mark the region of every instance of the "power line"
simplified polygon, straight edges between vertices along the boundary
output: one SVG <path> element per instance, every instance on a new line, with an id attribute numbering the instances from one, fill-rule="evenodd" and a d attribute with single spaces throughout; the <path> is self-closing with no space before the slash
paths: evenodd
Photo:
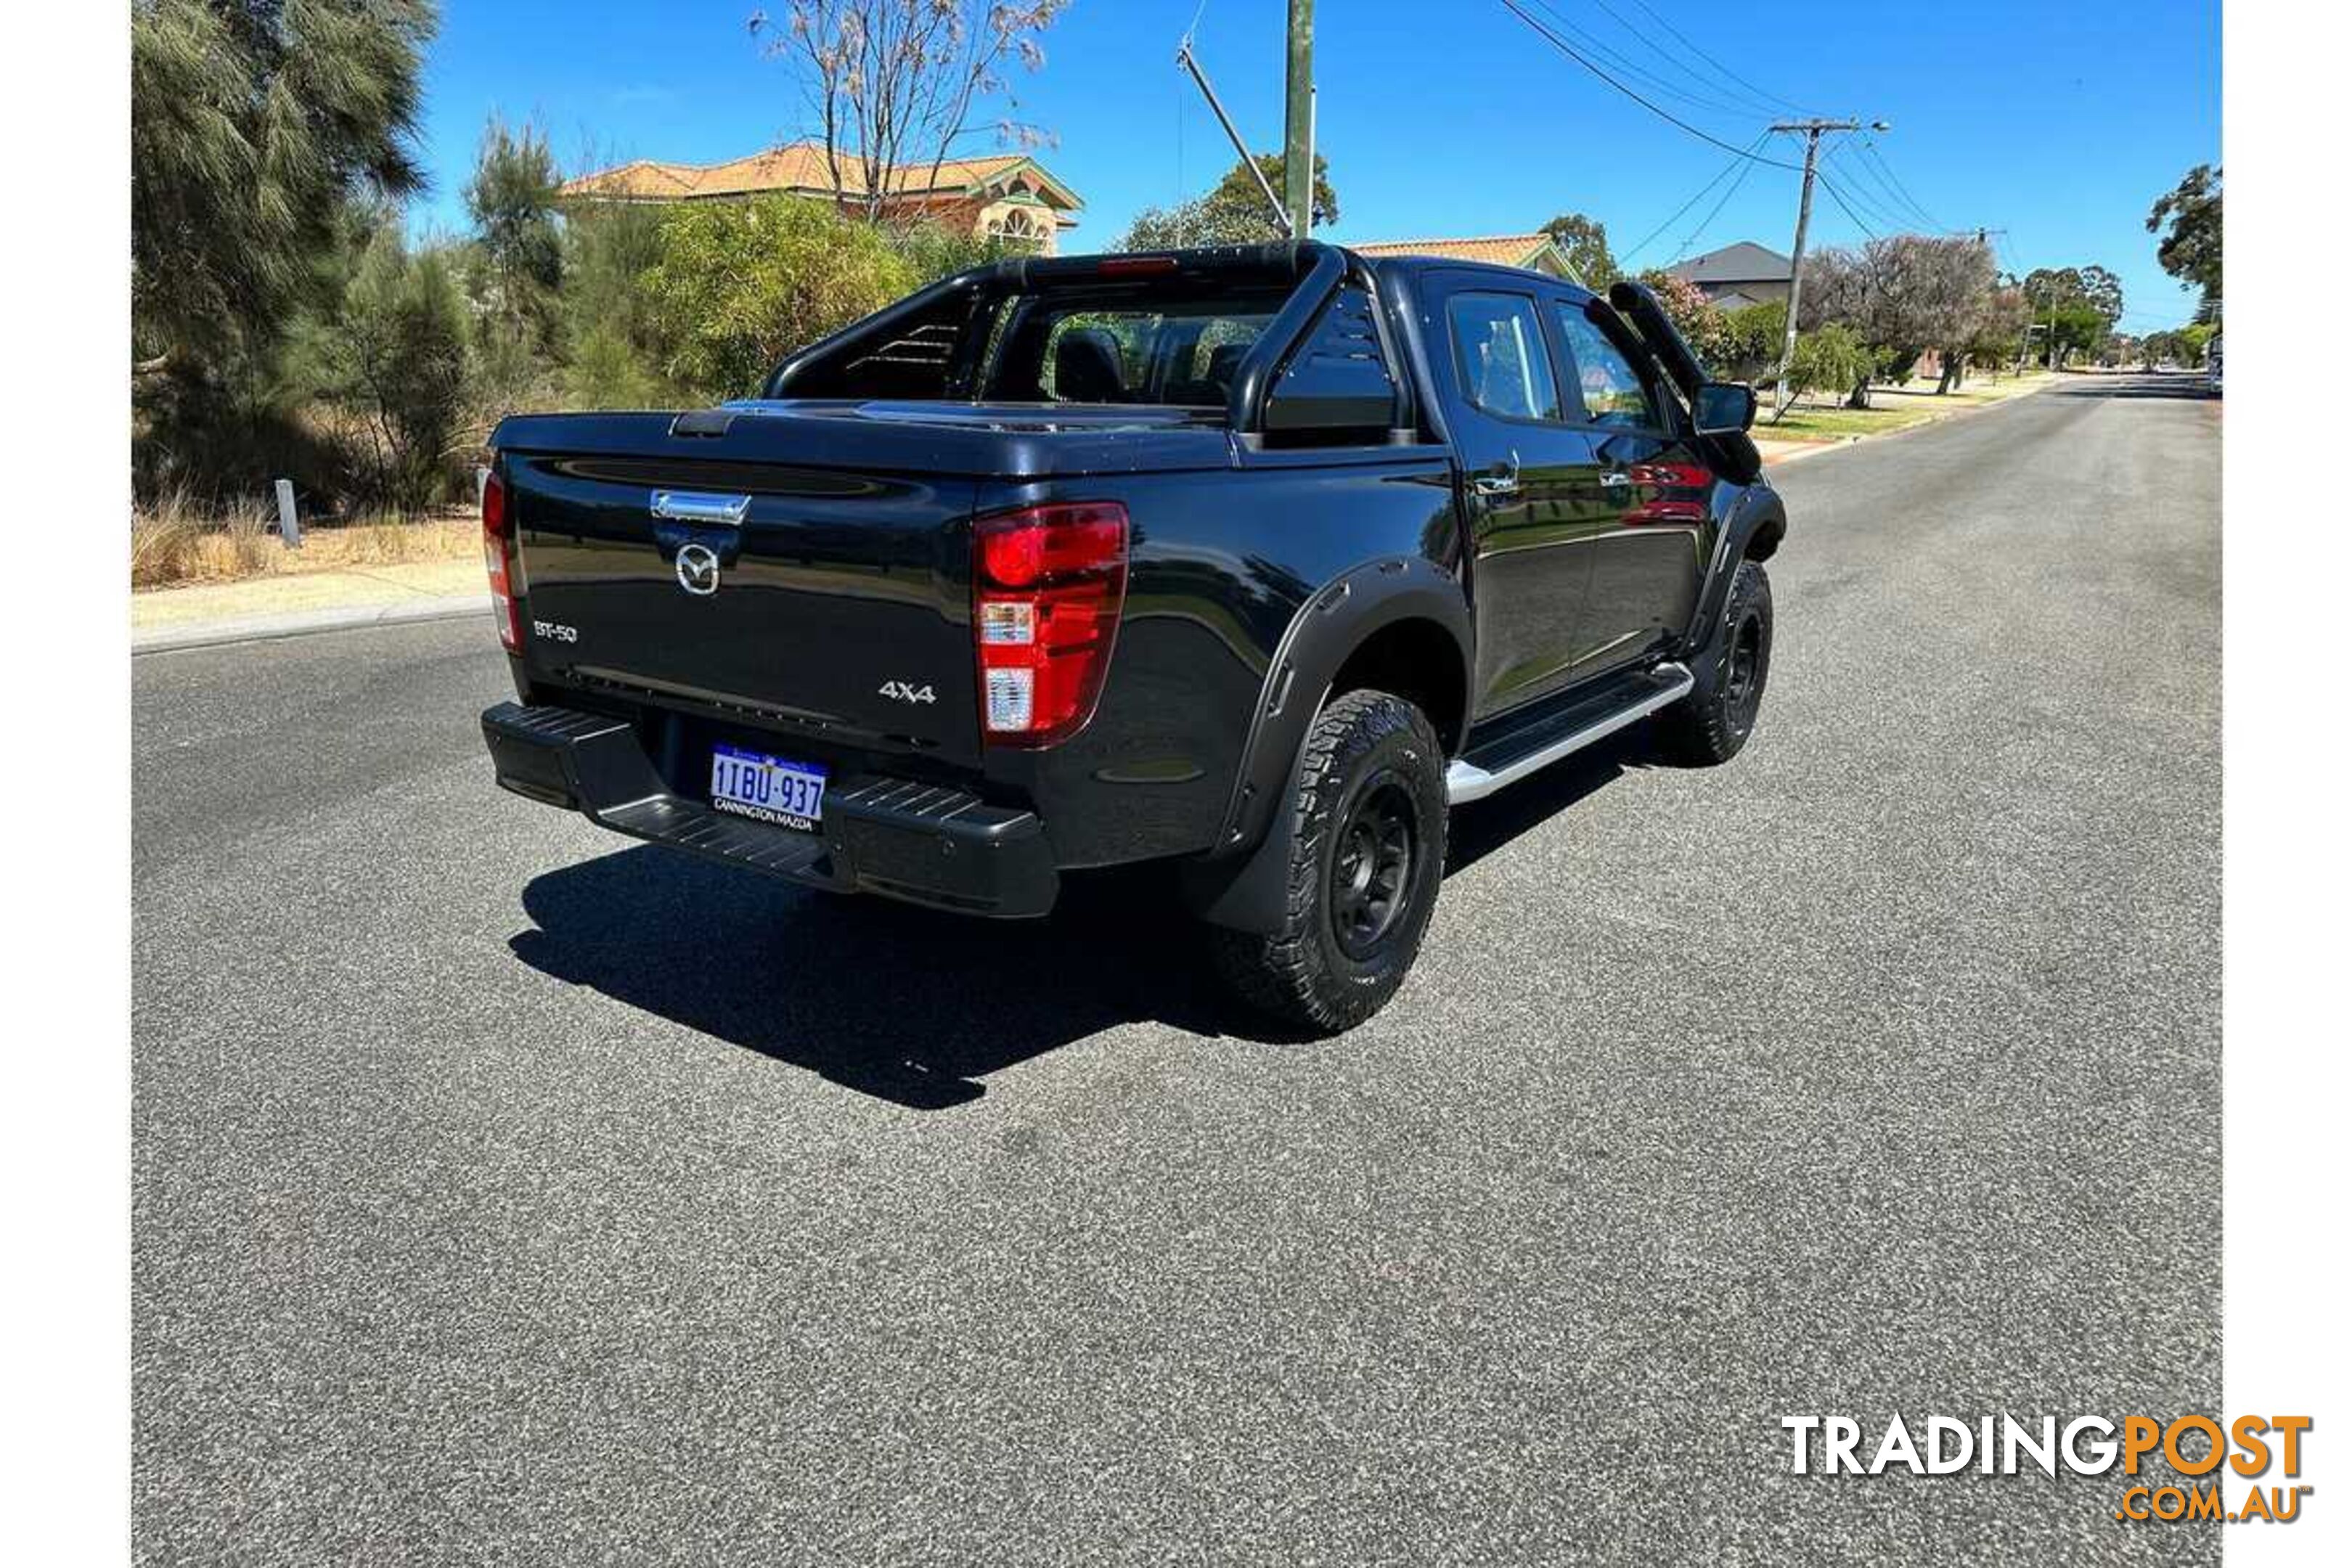
<path id="1" fill-rule="evenodd" d="M 1940 230 L 1945 227 L 1913 195 L 1893 168 L 1873 138 L 1864 138 L 1862 145 L 1869 162 L 1874 163 L 1904 204 L 1932 228 Z"/>
<path id="2" fill-rule="evenodd" d="M 1742 170 L 1754 166 L 1742 156 L 1736 156 L 1639 242 L 1618 256 L 1621 263 L 1629 260 L 1646 247 L 1736 170 Z M 1769 132 L 1759 133 L 1748 151 L 1762 144 Z"/>
<path id="3" fill-rule="evenodd" d="M 1505 7 L 1557 48 L 1619 92 L 1649 110 L 1654 114 L 1705 142 L 1768 166 L 1800 173 L 1801 166 L 1767 158 L 1737 146 L 1683 120 L 1611 75 L 1534 17 L 1516 0 L 1499 0 Z"/>
<path id="4" fill-rule="evenodd" d="M 1758 111 L 1750 106 L 1702 96 L 1643 66 L 1569 19 L 1550 0 L 1533 0 L 1554 23 L 1595 53 L 1612 63 L 1618 69 L 1660 91 L 1706 111 L 1740 119 L 1750 119 Z M 1621 15 L 1611 10 L 1611 16 L 1633 30 Z M 1711 86 L 1693 79 L 1693 86 Z"/>
<path id="5" fill-rule="evenodd" d="M 1890 206 L 1885 200 L 1874 195 L 1858 181 L 1851 189 L 1852 201 L 1879 222 L 1892 229 L 1903 229 L 1916 226 L 1900 211 Z M 1821 162 L 1823 168 L 1835 160 L 1844 145 L 1841 142 L 1823 154 Z M 1862 165 L 1851 164 L 1858 169 Z"/>
<path id="6" fill-rule="evenodd" d="M 1701 235 L 1705 233 L 1756 166 L 1751 163 L 1738 162 L 1738 174 L 1707 214 L 1685 239 L 1673 258 L 1667 263 L 1670 267 L 1684 256 Z"/>
<path id="7" fill-rule="evenodd" d="M 1917 226 L 1916 220 L 1906 213 L 1872 166 L 1858 154 L 1847 162 L 1856 179 L 1851 193 L 1855 202 L 1881 221 L 1895 228 L 1910 228 Z M 1823 159 L 1829 163 L 1843 148 L 1843 144 Z"/>
<path id="8" fill-rule="evenodd" d="M 1861 228 L 1866 237 L 1874 239 L 1882 237 L 1874 229 L 1857 214 L 1836 185 L 1824 173 L 1818 175 L 1820 183 L 1845 214 Z"/>
<path id="9" fill-rule="evenodd" d="M 1632 0 L 1633 4 L 1656 22 L 1670 35 L 1723 76 L 1758 98 L 1800 114 L 1809 112 L 1803 107 L 1756 85 L 1731 70 L 1675 26 L 1643 0 Z"/>

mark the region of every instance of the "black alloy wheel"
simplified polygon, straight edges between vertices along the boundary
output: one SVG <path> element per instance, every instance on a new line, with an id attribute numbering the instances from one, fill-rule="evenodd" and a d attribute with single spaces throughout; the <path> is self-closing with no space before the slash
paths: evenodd
<path id="1" fill-rule="evenodd" d="M 1401 779 L 1388 773 L 1372 779 L 1356 797 L 1338 837 L 1328 898 L 1335 938 L 1343 953 L 1359 962 L 1369 960 L 1395 928 L 1412 887 L 1419 844 L 1412 800 Z"/>
<path id="2" fill-rule="evenodd" d="M 1280 921 L 1273 930 L 1208 929 L 1219 976 L 1240 1001 L 1296 1032 L 1325 1037 L 1357 1026 L 1380 1010 L 1399 989 L 1420 949 L 1442 885 L 1448 824 L 1444 751 L 1424 712 L 1397 694 L 1360 689 L 1336 695 L 1320 710 L 1303 744 L 1279 838 L 1284 887 Z"/>
<path id="3" fill-rule="evenodd" d="M 1769 675 L 1773 644 L 1773 610 L 1769 582 L 1762 563 L 1746 560 L 1737 568 L 1716 640 L 1696 651 L 1690 661 L 1695 685 L 1687 696 L 1661 712 L 1655 721 L 1663 753 L 1687 765 L 1705 766 L 1727 763 L 1743 748 L 1754 732 Z"/>
<path id="4" fill-rule="evenodd" d="M 1752 729 L 1761 700 L 1763 686 L 1763 628 L 1760 616 L 1751 608 L 1734 627 L 1724 680 L 1725 722 L 1734 732 L 1743 737 Z"/>

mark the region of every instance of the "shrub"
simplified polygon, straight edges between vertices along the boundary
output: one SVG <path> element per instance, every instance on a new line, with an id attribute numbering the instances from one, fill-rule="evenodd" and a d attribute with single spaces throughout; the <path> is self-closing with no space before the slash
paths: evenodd
<path id="1" fill-rule="evenodd" d="M 1784 302 L 1765 301 L 1725 312 L 1722 358 L 1708 367 L 1717 374 L 1734 380 L 1762 381 L 1776 372 L 1785 338 L 1787 310 Z"/>
<path id="2" fill-rule="evenodd" d="M 1843 391 L 1860 383 L 1874 368 L 1873 355 L 1858 336 L 1844 324 L 1832 322 L 1800 335 L 1790 364 L 1788 388 L 1793 395 L 1819 390 Z"/>
<path id="3" fill-rule="evenodd" d="M 132 512 L 130 572 L 133 589 L 145 589 L 205 579 L 249 575 L 263 569 L 271 552 L 279 547 L 265 509 L 256 501 L 208 515 L 188 489 L 172 489 Z"/>
<path id="4" fill-rule="evenodd" d="M 559 392 L 565 405 L 580 408 L 662 407 L 691 401 L 692 394 L 675 384 L 664 369 L 671 354 L 643 279 L 660 259 L 664 208 L 631 204 L 583 204 L 565 211 L 565 255 L 562 297 L 563 358 Z"/>
<path id="5" fill-rule="evenodd" d="M 911 290 L 916 272 L 877 228 L 845 220 L 826 203 L 774 195 L 744 202 L 686 204 L 665 215 L 659 233 L 659 257 L 643 279 L 656 331 L 667 348 L 664 372 L 703 397 L 748 395 L 784 356 Z"/>
<path id="6" fill-rule="evenodd" d="M 1728 357 L 1729 339 L 1725 313 L 1693 283 L 1663 269 L 1654 268 L 1640 275 L 1639 280 L 1652 289 L 1665 314 L 1704 366 L 1713 368 L 1724 364 Z"/>
<path id="7" fill-rule="evenodd" d="M 888 235 L 889 247 L 908 265 L 914 281 L 911 287 L 919 287 L 1010 257 L 1036 254 L 1034 246 L 957 231 L 928 221 Z"/>
<path id="8" fill-rule="evenodd" d="M 347 420 L 369 493 L 379 501 L 411 510 L 427 507 L 451 489 L 467 393 L 467 307 L 448 257 L 438 248 L 410 252 L 395 224 L 385 224 L 371 238 L 333 313 L 305 327 L 297 358 L 299 377 Z"/>

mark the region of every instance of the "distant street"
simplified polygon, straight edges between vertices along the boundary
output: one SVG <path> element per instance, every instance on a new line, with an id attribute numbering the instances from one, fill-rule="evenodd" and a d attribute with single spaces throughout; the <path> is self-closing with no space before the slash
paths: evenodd
<path id="1" fill-rule="evenodd" d="M 2216 1561 L 2217 1531 L 2113 1521 L 2118 1479 L 1790 1477 L 1781 1414 L 2107 1414 L 2217 1409 L 2221 1401 L 2221 407 L 2187 377 L 2070 377 L 2054 391 L 1774 470 L 1793 521 L 1773 577 L 1779 636 L 1759 732 L 1740 759 L 1706 774 L 1650 765 L 1638 736 L 1459 816 L 1456 864 L 1412 982 L 1370 1026 L 1315 1047 L 1265 1043 L 1211 1000 L 1181 920 L 1089 895 L 1041 926 L 992 926 L 814 896 L 628 842 L 494 789 L 475 720 L 509 689 L 488 617 L 145 657 L 135 661 L 134 1334 L 136 1555 L 144 1563 L 1822 1563 Z"/>

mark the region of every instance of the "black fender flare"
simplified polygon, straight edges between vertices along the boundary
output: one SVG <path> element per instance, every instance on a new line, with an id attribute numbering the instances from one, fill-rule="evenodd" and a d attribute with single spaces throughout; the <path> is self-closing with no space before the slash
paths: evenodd
<path id="1" fill-rule="evenodd" d="M 1188 907 L 1211 923 L 1269 933 L 1281 925 L 1293 824 L 1286 805 L 1308 731 L 1347 660 L 1381 629 L 1408 620 L 1432 621 L 1454 638 L 1462 674 L 1461 730 L 1467 731 L 1474 642 L 1468 598 L 1463 583 L 1426 557 L 1389 556 L 1351 567 L 1309 597 L 1293 617 L 1269 662 L 1216 846 L 1205 855 L 1181 863 L 1180 879 Z M 1448 738 L 1450 750 L 1459 751 L 1461 733 Z"/>
<path id="2" fill-rule="evenodd" d="M 1722 621 L 1730 587 L 1743 559 L 1767 559 L 1777 551 L 1788 527 L 1785 507 L 1778 493 L 1765 484 L 1749 486 L 1732 507 L 1720 531 L 1715 553 L 1684 644 L 1686 654 L 1696 656 L 1711 647 Z"/>

